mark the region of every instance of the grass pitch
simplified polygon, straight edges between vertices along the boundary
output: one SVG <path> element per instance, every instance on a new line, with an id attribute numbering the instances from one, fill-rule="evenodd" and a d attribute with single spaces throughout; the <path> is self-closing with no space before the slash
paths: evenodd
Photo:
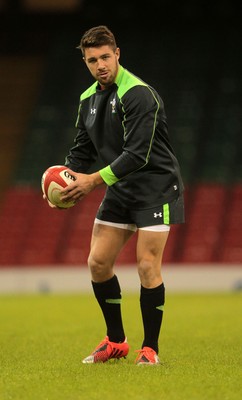
<path id="1" fill-rule="evenodd" d="M 167 294 L 165 311 L 160 338 L 160 356 L 162 364 L 158 366 L 136 366 L 134 362 L 136 355 L 135 350 L 140 348 L 143 334 L 139 306 L 139 295 L 124 293 L 122 305 L 125 329 L 131 349 L 126 360 L 112 360 L 104 364 L 87 365 L 81 363 L 82 358 L 88 355 L 105 335 L 105 328 L 99 308 L 92 295 L 56 295 L 52 294 L 28 295 L 12 295 L 0 297 L 0 400 L 130 400 L 152 400 L 156 399 L 175 400 L 241 400 L 242 393 L 242 292 L 221 294 Z"/>

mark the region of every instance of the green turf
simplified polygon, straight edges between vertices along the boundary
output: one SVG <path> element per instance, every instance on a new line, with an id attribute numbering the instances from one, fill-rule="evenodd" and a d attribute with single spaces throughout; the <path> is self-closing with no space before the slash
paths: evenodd
<path id="1" fill-rule="evenodd" d="M 95 365 L 82 364 L 81 359 L 91 351 L 105 335 L 105 329 L 101 314 L 94 298 L 90 295 L 57 295 L 49 294 L 0 296 L 0 400 L 101 400 L 152 400 L 156 399 L 177 400 L 240 400 L 242 396 L 242 292 L 220 294 L 167 294 L 167 298 L 163 323 L 160 339 L 160 357 L 162 362 L 161 366 L 135 366 L 134 361 L 136 356 L 135 349 L 140 349 L 142 333 L 138 294 L 124 294 L 122 303 L 125 328 L 131 348 L 128 359 Z"/>

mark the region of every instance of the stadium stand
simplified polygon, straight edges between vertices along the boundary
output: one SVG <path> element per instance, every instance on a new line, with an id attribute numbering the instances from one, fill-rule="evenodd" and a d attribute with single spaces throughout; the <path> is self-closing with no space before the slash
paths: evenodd
<path id="1" fill-rule="evenodd" d="M 190 264 L 203 263 L 242 264 L 242 118 L 241 111 L 242 89 L 242 50 L 241 29 L 231 25 L 224 37 L 222 26 L 211 25 L 205 31 L 199 26 L 192 25 L 192 35 L 188 27 L 183 31 L 161 28 L 162 42 L 156 34 L 150 46 L 150 39 L 140 33 L 142 48 L 149 48 L 154 52 L 153 69 L 150 75 L 151 64 L 141 63 L 137 66 L 137 55 L 133 50 L 138 39 L 132 35 L 132 27 L 127 27 L 120 39 L 120 47 L 125 49 L 123 64 L 147 80 L 156 86 L 165 100 L 171 137 L 182 168 L 185 185 L 186 224 L 172 228 L 164 256 L 164 263 Z M 35 30 L 32 45 L 30 36 L 22 36 L 24 52 L 0 54 L 0 85 L 2 97 L 0 105 L 0 125 L 2 145 L 0 189 L 2 193 L 0 208 L 0 266 L 67 265 L 86 265 L 93 218 L 104 192 L 104 188 L 99 188 L 72 209 L 60 211 L 50 209 L 42 199 L 40 181 L 43 171 L 51 165 L 63 163 L 68 148 L 72 145 L 75 134 L 75 122 L 79 95 L 91 81 L 90 77 L 76 52 L 75 45 L 79 39 L 80 26 L 67 23 L 63 31 L 63 15 L 54 27 L 54 19 L 49 20 L 44 37 Z M 118 260 L 118 264 L 131 264 L 135 262 L 135 241 L 138 236 L 134 236 Z M 24 39 L 28 44 L 28 52 L 24 46 Z M 157 47 L 161 48 L 161 54 L 156 53 Z M 36 42 L 40 50 L 36 49 Z"/>
<path id="2" fill-rule="evenodd" d="M 44 65 L 44 60 L 36 56 L 22 56 L 16 55 L 10 56 L 4 55 L 0 57 L 0 90 L 1 94 L 0 107 L 1 141 L 1 148 L 0 167 L 1 171 L 0 178 L 0 191 L 8 185 L 9 178 L 10 180 L 18 163 L 18 159 L 19 151 L 23 144 L 26 131 L 29 121 L 29 117 L 32 113 L 35 105 L 35 102 L 41 80 L 41 75 Z"/>
<path id="3" fill-rule="evenodd" d="M 242 224 L 242 184 L 237 184 L 232 187 L 229 191 L 226 209 L 225 229 L 223 229 L 221 240 L 220 244 L 217 251 L 217 255 L 216 259 L 220 262 L 234 263 L 241 264 L 242 258 L 242 236 L 241 232 Z"/>

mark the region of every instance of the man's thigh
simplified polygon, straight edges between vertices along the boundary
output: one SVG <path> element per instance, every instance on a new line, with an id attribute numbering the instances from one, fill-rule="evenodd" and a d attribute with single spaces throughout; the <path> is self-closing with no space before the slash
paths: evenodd
<path id="1" fill-rule="evenodd" d="M 149 231 L 141 229 L 138 230 L 137 251 L 137 260 L 143 259 L 152 260 L 160 265 L 165 247 L 169 234 L 169 230 L 157 232 L 158 231 Z"/>
<path id="2" fill-rule="evenodd" d="M 133 230 L 119 228 L 101 223 L 95 222 L 92 235 L 91 242 L 91 249 L 90 253 L 92 257 L 94 257 L 97 262 L 109 264 L 113 265 L 117 257 L 122 249 L 134 232 Z"/>

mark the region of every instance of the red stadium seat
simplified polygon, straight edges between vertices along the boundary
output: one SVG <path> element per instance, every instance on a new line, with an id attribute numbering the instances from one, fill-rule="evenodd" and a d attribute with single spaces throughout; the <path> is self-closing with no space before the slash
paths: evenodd
<path id="1" fill-rule="evenodd" d="M 220 242 L 221 229 L 223 218 L 224 207 L 226 199 L 226 187 L 221 185 L 207 184 L 197 185 L 190 193 L 190 196 L 188 200 L 188 211 L 186 217 L 186 227 L 183 240 L 183 250 L 181 255 L 180 262 L 188 263 L 203 262 L 207 263 L 216 261 L 216 252 Z"/>
<path id="2" fill-rule="evenodd" d="M 227 263 L 242 263 L 242 184 L 236 185 L 230 190 L 226 212 L 226 216 L 224 220 L 223 233 L 222 241 L 221 246 L 218 257 L 220 262 Z"/>

